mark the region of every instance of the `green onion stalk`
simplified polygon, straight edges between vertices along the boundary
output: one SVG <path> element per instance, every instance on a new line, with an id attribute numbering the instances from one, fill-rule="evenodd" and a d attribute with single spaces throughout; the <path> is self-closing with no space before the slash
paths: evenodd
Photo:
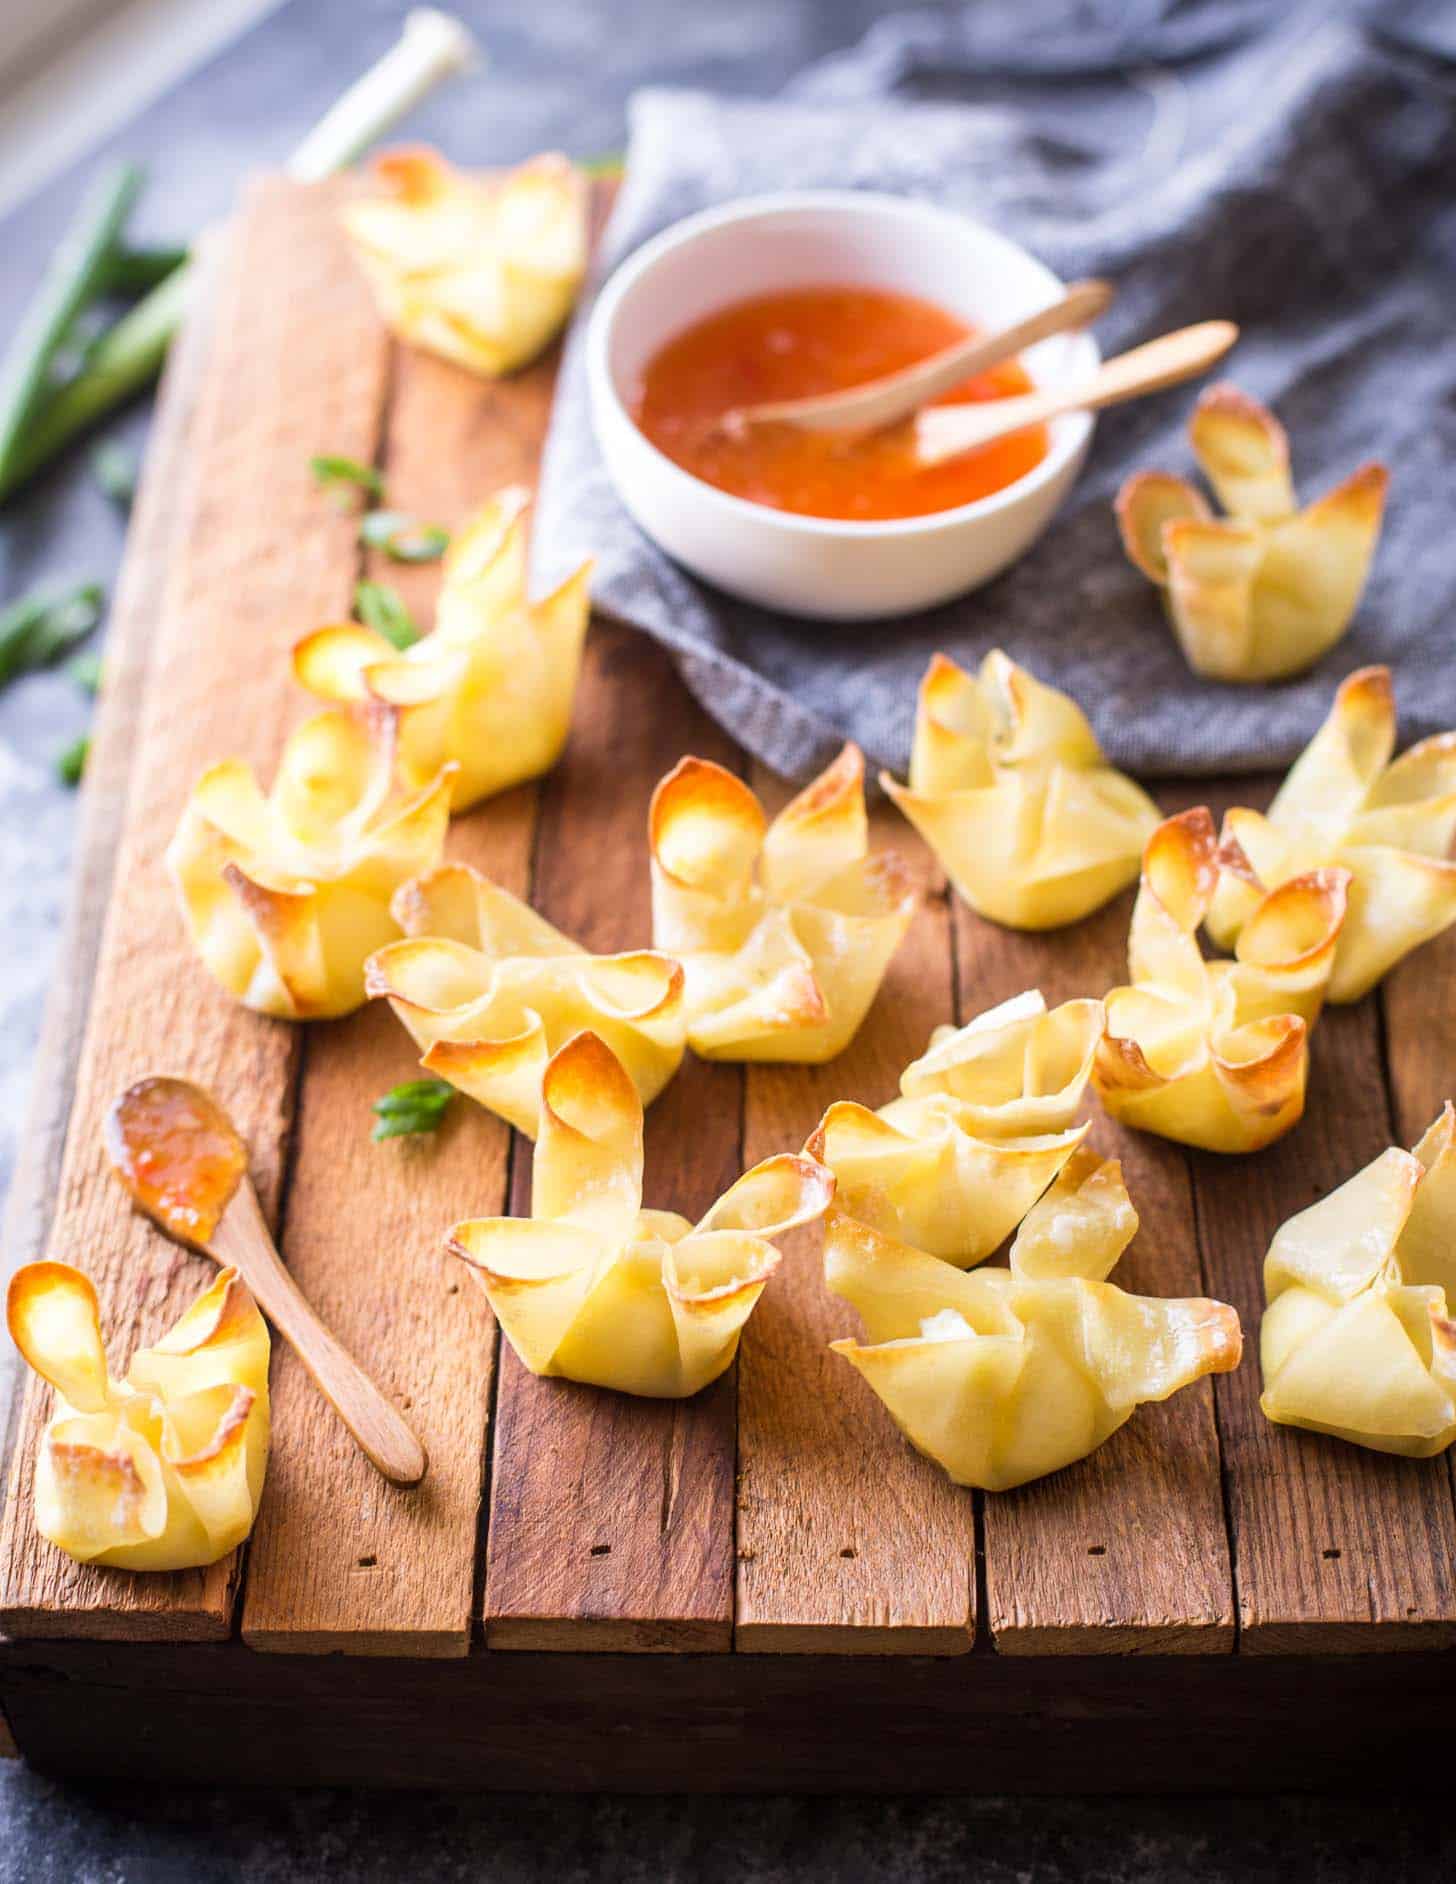
<path id="1" fill-rule="evenodd" d="M 129 167 L 107 178 L 60 249 L 0 374 L 0 505 L 74 440 L 154 380 L 191 302 L 196 266 L 185 256 L 94 344 L 74 378 L 46 396 L 49 366 L 78 313 L 95 295 L 131 281 L 140 285 L 162 265 L 162 253 L 121 249 L 117 238 L 140 183 L 140 173 Z M 315 182 L 348 166 L 441 82 L 473 64 L 477 47 L 466 27 L 451 15 L 426 6 L 408 14 L 400 40 L 334 104 L 301 144 L 285 168 L 298 181 Z"/>

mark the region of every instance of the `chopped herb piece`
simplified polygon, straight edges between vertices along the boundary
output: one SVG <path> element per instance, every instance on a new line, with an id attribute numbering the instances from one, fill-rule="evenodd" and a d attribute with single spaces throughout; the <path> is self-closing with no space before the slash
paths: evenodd
<path id="1" fill-rule="evenodd" d="M 105 593 L 99 584 L 85 584 L 57 594 L 25 596 L 0 613 L 0 687 L 18 676 L 52 665 L 92 632 L 101 618 Z"/>
<path id="2" fill-rule="evenodd" d="M 405 563 L 423 563 L 437 560 L 449 546 L 450 534 L 438 525 L 422 523 L 400 512 L 380 509 L 369 512 L 361 522 L 360 539 L 365 545 L 381 550 L 394 561 Z"/>
<path id="3" fill-rule="evenodd" d="M 619 151 L 577 160 L 577 168 L 585 175 L 592 178 L 613 179 L 620 177 L 624 172 L 625 153 Z"/>
<path id="4" fill-rule="evenodd" d="M 317 455 L 310 458 L 310 468 L 317 483 L 338 501 L 346 503 L 355 489 L 362 491 L 369 500 L 376 503 L 382 500 L 384 493 L 383 476 L 377 469 L 344 456 Z"/>
<path id="5" fill-rule="evenodd" d="M 84 650 L 69 662 L 67 671 L 77 686 L 93 697 L 100 693 L 103 677 L 103 657 L 98 650 Z"/>
<path id="6" fill-rule="evenodd" d="M 81 781 L 90 751 L 91 739 L 89 734 L 82 734 L 58 754 L 55 763 L 56 772 L 62 783 L 71 788 L 78 786 Z"/>
<path id="7" fill-rule="evenodd" d="M 108 291 L 120 295 L 136 295 L 148 293 L 189 259 L 189 250 L 182 246 L 125 246 L 114 249 L 108 260 L 105 275 L 105 286 Z"/>
<path id="8" fill-rule="evenodd" d="M 355 589 L 355 608 L 360 621 L 389 640 L 396 649 L 404 650 L 420 639 L 420 632 L 408 608 L 396 590 L 388 584 L 362 580 Z"/>
<path id="9" fill-rule="evenodd" d="M 105 495 L 123 509 L 129 509 L 135 496 L 138 476 L 138 465 L 135 456 L 125 448 L 114 442 L 108 441 L 100 444 L 93 450 L 90 460 L 93 475 Z"/>
<path id="10" fill-rule="evenodd" d="M 443 1080 L 421 1079 L 399 1085 L 375 1102 L 372 1109 L 377 1119 L 370 1136 L 376 1142 L 399 1136 L 433 1133 L 439 1127 L 453 1094 L 453 1088 Z"/>

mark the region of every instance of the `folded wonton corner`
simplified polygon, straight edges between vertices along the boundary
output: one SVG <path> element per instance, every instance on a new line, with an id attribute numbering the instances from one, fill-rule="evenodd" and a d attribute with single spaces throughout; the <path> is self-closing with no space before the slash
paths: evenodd
<path id="1" fill-rule="evenodd" d="M 709 761 L 687 757 L 657 785 L 650 809 L 654 945 L 683 963 L 689 1046 L 704 1059 L 820 1063 L 842 1052 L 857 1031 L 912 920 L 921 893 L 901 858 L 889 851 L 869 855 L 861 753 L 848 744 L 836 760 L 769 823 L 757 797 L 736 775 Z"/>
<path id="2" fill-rule="evenodd" d="M 549 1057 L 577 1032 L 588 1028 L 602 1039 L 625 1068 L 644 1106 L 653 1100 L 677 1072 L 685 1047 L 682 968 L 670 958 L 647 950 L 594 957 L 520 901 L 466 865 L 446 864 L 400 888 L 392 912 L 409 939 L 389 944 L 369 959 L 365 981 L 370 996 L 385 997 L 424 1054 L 422 1065 L 535 1138 L 543 1076 Z"/>
<path id="3" fill-rule="evenodd" d="M 1396 739 L 1396 714 L 1388 669 L 1371 666 L 1344 680 L 1325 723 L 1291 769 L 1266 815 L 1238 807 L 1226 813 L 1220 857 L 1222 872 L 1206 919 L 1210 934 L 1220 946 L 1232 947 L 1267 891 L 1312 868 L 1340 865 L 1351 873 L 1350 907 L 1337 947 L 1328 991 L 1331 1002 L 1352 1002 L 1366 993 L 1406 954 L 1456 921 L 1456 731 L 1428 737 L 1391 763 Z"/>
<path id="4" fill-rule="evenodd" d="M 350 204 L 343 213 L 345 226 L 386 323 L 404 339 L 491 378 L 527 365 L 542 352 L 565 322 L 584 278 L 588 248 L 588 191 L 585 178 L 565 157 L 546 153 L 500 176 L 461 173 L 427 148 L 384 153 L 373 166 L 384 191 Z"/>
<path id="5" fill-rule="evenodd" d="M 420 789 L 447 761 L 455 766 L 451 809 L 462 812 L 482 799 L 549 770 L 560 756 L 569 730 L 589 615 L 590 560 L 541 602 L 529 602 L 526 593 L 530 496 L 523 488 L 509 488 L 497 494 L 453 540 L 445 562 L 433 631 L 401 652 L 380 633 L 356 621 L 325 626 L 302 639 L 293 650 L 294 677 L 314 695 L 337 703 L 379 702 L 397 716 L 399 772 L 407 784 Z"/>
<path id="6" fill-rule="evenodd" d="M 1230 385 L 1221 383 L 1203 392 L 1189 426 L 1196 459 L 1228 516 L 1217 520 L 1196 487 L 1169 472 L 1139 472 L 1122 484 L 1115 505 L 1127 556 L 1162 589 L 1170 620 L 1186 659 L 1196 672 L 1221 680 L 1255 682 L 1286 678 L 1310 667 L 1340 639 L 1354 614 L 1366 582 L 1381 527 L 1388 473 L 1380 464 L 1366 463 L 1337 488 L 1301 511 L 1296 510 L 1285 430 L 1268 410 Z"/>
<path id="7" fill-rule="evenodd" d="M 839 1207 L 868 1226 L 961 1267 L 982 1261 L 995 1250 L 1075 1152 L 1089 1128 L 1072 1124 L 1090 1074 L 1105 1018 L 1100 1000 L 1073 1000 L 1048 1012 L 1040 993 L 1031 991 L 982 1014 L 963 1028 L 938 1028 L 926 1053 L 902 1073 L 901 1096 L 876 1112 L 849 1101 L 830 1106 L 804 1149 L 835 1172 Z"/>
<path id="8" fill-rule="evenodd" d="M 1241 1358 L 1241 1332 L 1235 1310 L 1214 1300 L 1143 1298 L 1105 1280 L 1136 1232 L 1138 1220 L 1116 1163 L 1080 1146 L 1020 1226 L 1006 1267 L 988 1265 L 964 1273 L 833 1208 L 826 1219 L 827 1287 L 857 1309 L 868 1341 L 840 1340 L 830 1344 L 864 1376 L 912 1445 L 938 1462 L 956 1483 L 995 1491 L 1007 1490 L 1067 1466 L 1095 1451 L 1144 1402 L 1162 1400 L 1205 1374 L 1231 1371 Z"/>
<path id="9" fill-rule="evenodd" d="M 407 797 L 395 787 L 393 726 L 386 709 L 357 714 L 341 709 L 315 715 L 288 737 L 271 793 L 264 797 L 249 766 L 238 760 L 212 766 L 196 783 L 165 857 L 188 927 L 207 968 L 228 992 L 259 1012 L 294 1020 L 332 1017 L 350 1012 L 365 1000 L 363 965 L 370 954 L 399 933 L 388 906 L 397 887 L 438 862 L 447 830 L 453 766 L 445 766 Z"/>
<path id="10" fill-rule="evenodd" d="M 1087 719 L 1069 697 L 1035 680 L 1000 651 L 990 652 L 974 678 L 942 654 L 934 656 L 921 683 L 908 787 L 882 773 L 883 786 L 933 849 L 962 898 L 980 914 L 1012 928 L 1038 930 L 1074 922 L 1099 907 L 1135 879 L 1143 847 L 1160 814 L 1138 785 L 1106 763 Z"/>
<path id="11" fill-rule="evenodd" d="M 1271 1420 L 1339 1437 L 1374 1450 L 1425 1458 L 1444 1450 L 1456 1439 L 1456 1333 L 1447 1304 L 1456 1296 L 1456 1117 L 1449 1102 L 1411 1154 L 1392 1147 L 1333 1192 L 1279 1227 L 1265 1261 L 1266 1309 L 1261 1326 L 1262 1409 Z"/>
<path id="12" fill-rule="evenodd" d="M 534 1157 L 531 1217 L 475 1220 L 454 1226 L 448 1248 L 470 1266 L 516 1354 L 530 1371 L 653 1398 L 686 1398 L 716 1379 L 733 1361 L 741 1331 L 780 1257 L 771 1240 L 820 1217 L 833 1195 L 833 1176 L 807 1156 L 778 1155 L 740 1178 L 694 1227 L 673 1212 L 642 1209 L 642 1107 L 631 1079 L 607 1046 L 592 1033 L 579 1033 L 552 1057 L 543 1080 L 540 1133 Z"/>
<path id="13" fill-rule="evenodd" d="M 1321 1007 L 1346 909 L 1349 872 L 1327 868 L 1293 877 L 1262 899 L 1244 926 L 1233 961 L 1205 961 L 1197 936 L 1218 879 L 1217 846 L 1210 814 L 1200 807 L 1164 821 L 1149 841 L 1129 936 L 1130 986 L 1113 989 L 1105 998 L 1107 1025 L 1092 1068 L 1095 1087 L 1106 1109 L 1121 1122 L 1203 1149 L 1230 1153 L 1257 1150 L 1288 1131 L 1302 1115 L 1308 1062 L 1307 1035 Z"/>
<path id="14" fill-rule="evenodd" d="M 8 1327 L 24 1359 L 56 1392 L 56 1406 L 39 1442 L 34 1479 L 35 1520 L 40 1535 L 79 1561 L 135 1570 L 172 1571 L 209 1564 L 228 1554 L 250 1534 L 261 1496 L 269 1445 L 269 1332 L 238 1272 L 226 1267 L 154 1348 L 136 1350 L 124 1380 L 110 1378 L 102 1343 L 96 1292 L 87 1275 L 65 1263 L 42 1261 L 19 1268 L 8 1287 Z"/>

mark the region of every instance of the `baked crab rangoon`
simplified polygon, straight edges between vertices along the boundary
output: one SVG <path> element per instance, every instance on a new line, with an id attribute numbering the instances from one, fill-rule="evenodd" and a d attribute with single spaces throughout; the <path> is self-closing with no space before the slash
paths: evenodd
<path id="1" fill-rule="evenodd" d="M 1412 1153 L 1391 1147 L 1333 1192 L 1279 1227 L 1265 1261 L 1266 1309 L 1261 1326 L 1262 1409 L 1271 1420 L 1329 1434 L 1378 1451 L 1428 1458 L 1456 1441 L 1456 1330 L 1448 1305 L 1456 1294 L 1456 1116 L 1449 1102 Z"/>
<path id="2" fill-rule="evenodd" d="M 55 1409 L 38 1442 L 33 1505 L 39 1534 L 77 1560 L 131 1570 L 172 1571 L 209 1564 L 227 1555 L 249 1535 L 261 1499 L 269 1446 L 269 1337 L 264 1320 L 235 1269 L 225 1268 L 159 1342 L 134 1353 L 124 1379 L 111 1378 L 103 1349 L 96 1292 L 87 1275 L 64 1263 L 43 1261 L 18 1269 L 8 1290 L 8 1328 L 24 1359 L 56 1391 Z"/>
<path id="3" fill-rule="evenodd" d="M 399 889 L 392 911 L 408 939 L 385 946 L 365 965 L 368 993 L 386 998 L 423 1053 L 422 1065 L 531 1137 L 536 1135 L 543 1077 L 550 1056 L 582 1029 L 596 1033 L 621 1063 L 645 1107 L 676 1074 L 686 1046 L 682 967 L 672 959 L 649 950 L 594 957 L 528 907 L 468 866 L 446 864 Z"/>
<path id="4" fill-rule="evenodd" d="M 709 761 L 687 757 L 656 786 L 649 817 L 654 945 L 684 965 L 688 1044 L 701 1058 L 820 1064 L 843 1051 L 859 1028 L 914 915 L 921 892 L 895 852 L 870 853 L 861 753 L 849 744 L 826 770 L 770 821 L 756 795 L 736 775 Z"/>
<path id="5" fill-rule="evenodd" d="M 1138 473 L 1124 483 L 1115 502 L 1119 526 L 1128 558 L 1162 590 L 1169 617 L 1183 654 L 1195 672 L 1224 681 L 1262 682 L 1297 675 L 1320 659 L 1345 633 L 1363 592 L 1381 528 L 1387 480 L 1385 467 L 1367 462 L 1333 491 L 1299 511 L 1290 479 L 1288 439 L 1280 423 L 1264 406 L 1226 383 L 1202 394 L 1189 426 L 1194 456 L 1227 515 L 1216 519 L 1198 488 L 1176 475 L 1157 471 Z"/>
<path id="6" fill-rule="evenodd" d="M 1006 1265 L 962 1271 L 832 1208 L 826 1226 L 826 1285 L 858 1311 L 868 1338 L 830 1344 L 863 1375 L 909 1441 L 960 1484 L 995 1491 L 1011 1489 L 1082 1459 L 1106 1441 L 1143 1402 L 1162 1400 L 1205 1374 L 1230 1371 L 1240 1361 L 1241 1333 L 1235 1310 L 1211 1299 L 1160 1299 L 1127 1293 L 1106 1278 L 1135 1234 L 1138 1220 L 1116 1163 L 1080 1146 L 1021 1224 Z"/>
<path id="7" fill-rule="evenodd" d="M 780 1258 L 772 1240 L 821 1216 L 834 1192 L 833 1176 L 809 1157 L 782 1154 L 762 1162 L 738 1180 L 695 1226 L 673 1212 L 642 1209 L 642 1107 L 634 1085 L 619 1061 L 596 1035 L 582 1032 L 553 1055 L 543 1080 L 540 1131 L 534 1158 L 531 1218 L 482 1219 L 454 1226 L 448 1248 L 470 1267 L 518 1358 L 532 1372 L 653 1398 L 682 1398 L 696 1393 L 726 1370 L 736 1354 L 740 1333 Z"/>
<path id="8" fill-rule="evenodd" d="M 1258 1150 L 1291 1129 L 1303 1112 L 1308 1061 L 1307 1035 L 1320 1012 L 1346 910 L 1348 871 L 1327 868 L 1296 876 L 1262 899 L 1241 933 L 1233 961 L 1204 959 L 1197 936 L 1218 880 L 1217 844 L 1210 814 L 1202 807 L 1164 821 L 1149 842 L 1129 936 L 1129 984 L 1106 995 L 1106 1028 L 1093 1065 L 1093 1083 L 1107 1111 L 1123 1123 L 1207 1150 L 1234 1153 Z"/>
<path id="9" fill-rule="evenodd" d="M 447 830 L 453 768 L 447 765 L 407 793 L 397 789 L 393 730 L 388 713 L 353 714 L 341 709 L 318 714 L 296 729 L 285 746 L 273 787 L 265 797 L 249 765 L 235 760 L 214 765 L 197 780 L 165 857 L 193 942 L 216 981 L 244 1004 L 263 1013 L 290 1020 L 336 1017 L 352 1011 L 365 1000 L 364 963 L 371 953 L 399 934 L 389 906 L 398 886 L 438 862 Z"/>
<path id="10" fill-rule="evenodd" d="M 1143 847 L 1160 814 L 1136 783 L 1109 766 L 1083 713 L 1068 696 L 1036 680 L 999 651 L 990 652 L 974 677 L 943 655 L 934 656 L 920 686 L 908 786 L 882 773 L 883 788 L 933 849 L 961 897 L 978 913 L 1013 929 L 1038 930 L 1076 922 L 1134 881 Z"/>
<path id="11" fill-rule="evenodd" d="M 502 175 L 476 175 L 458 171 L 428 148 L 385 152 L 373 164 L 381 192 L 348 204 L 343 222 L 385 321 L 400 337 L 489 378 L 526 366 L 542 352 L 563 324 L 578 294 L 586 267 L 588 192 L 585 177 L 565 157 L 541 155 Z"/>
<path id="12" fill-rule="evenodd" d="M 539 603 L 526 599 L 530 497 L 524 489 L 511 488 L 498 493 L 454 539 L 447 553 L 433 631 L 400 652 L 385 636 L 356 621 L 324 626 L 302 639 L 293 650 L 294 676 L 319 698 L 348 706 L 373 701 L 396 716 L 399 774 L 410 787 L 421 788 L 447 763 L 454 765 L 451 806 L 455 813 L 552 768 L 567 741 L 589 615 L 590 560 Z"/>
<path id="13" fill-rule="evenodd" d="M 1090 1128 L 1073 1123 L 1087 1083 L 1105 1018 L 1101 1001 L 1073 1000 L 1048 1012 L 1040 993 L 1031 991 L 988 1011 L 958 1030 L 944 1026 L 934 1033 L 927 1052 L 902 1073 L 900 1096 L 876 1112 L 849 1101 L 830 1106 L 805 1149 L 835 1172 L 839 1207 L 871 1228 L 961 1267 L 981 1262 L 995 1250 L 1071 1158 Z"/>
<path id="14" fill-rule="evenodd" d="M 1220 854 L 1221 875 L 1206 918 L 1209 934 L 1222 947 L 1233 947 L 1266 893 L 1299 872 L 1322 866 L 1341 866 L 1351 873 L 1349 912 L 1337 945 L 1328 998 L 1339 1004 L 1363 997 L 1405 955 L 1456 921 L 1456 731 L 1427 738 L 1395 760 L 1396 714 L 1388 669 L 1373 666 L 1352 674 L 1340 685 L 1329 717 L 1291 769 L 1266 814 L 1234 807 L 1225 816 Z"/>

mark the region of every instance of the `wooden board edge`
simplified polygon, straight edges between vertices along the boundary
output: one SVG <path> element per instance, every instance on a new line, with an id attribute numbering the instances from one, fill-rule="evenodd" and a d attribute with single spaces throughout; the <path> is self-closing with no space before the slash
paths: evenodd
<path id="1" fill-rule="evenodd" d="M 134 1611 L 121 1616 L 107 1609 L 64 1611 L 25 1605 L 0 1608 L 0 1633 L 18 1643 L 55 1641 L 137 1645 L 211 1644 L 229 1640 L 228 1623 L 210 1608 L 161 1612 Z"/>
<path id="2" fill-rule="evenodd" d="M 708 1618 L 665 1621 L 616 1617 L 568 1619 L 494 1615 L 485 1624 L 485 1647 L 490 1652 L 520 1652 L 624 1654 L 725 1654 L 732 1649 L 732 1625 L 727 1619 Z"/>
<path id="3" fill-rule="evenodd" d="M 391 1631 L 372 1634 L 355 1630 L 298 1632 L 243 1628 L 239 1636 L 244 1647 L 258 1654 L 281 1657 L 347 1656 L 364 1659 L 448 1660 L 465 1658 L 471 1651 L 470 1629 Z"/>
<path id="4" fill-rule="evenodd" d="M 850 1626 L 842 1624 L 740 1623 L 735 1630 L 734 1649 L 740 1655 L 848 1657 L 958 1657 L 968 1655 L 974 1646 L 974 1628 L 969 1625 L 941 1626 L 886 1625 Z"/>
<path id="5" fill-rule="evenodd" d="M 1106 1656 L 1215 1656 L 1233 1654 L 1238 1634 L 1231 1616 L 1196 1622 L 1182 1619 L 1167 1623 L 1149 1622 L 1141 1625 L 1109 1624 L 1105 1627 L 1039 1625 L 991 1624 L 993 1648 L 1001 1655 L 1030 1658 Z"/>
<path id="6" fill-rule="evenodd" d="M 1383 1621 L 1251 1620 L 1245 1616 L 1240 1629 L 1239 1650 L 1244 1656 L 1342 1657 L 1400 1653 L 1448 1653 L 1456 1649 L 1456 1624 L 1448 1620 Z"/>

